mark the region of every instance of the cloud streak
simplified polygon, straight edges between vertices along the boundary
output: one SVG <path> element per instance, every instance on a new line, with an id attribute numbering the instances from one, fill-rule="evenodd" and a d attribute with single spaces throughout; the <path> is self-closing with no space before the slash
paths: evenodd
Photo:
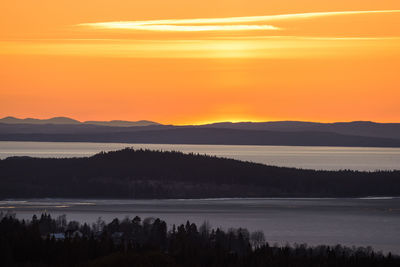
<path id="1" fill-rule="evenodd" d="M 105 22 L 103 23 L 97 23 L 79 24 L 82 26 L 88 26 L 93 28 L 108 29 L 114 29 L 137 30 L 157 31 L 186 32 L 190 32 L 213 31 L 238 31 L 271 30 L 279 30 L 279 28 L 271 25 L 203 25 L 199 26 L 187 25 L 181 25 L 159 24 L 141 24 L 137 22 Z"/>
<path id="2" fill-rule="evenodd" d="M 276 26 L 263 24 L 257 25 L 247 25 L 241 23 L 256 23 L 280 21 L 285 20 L 308 19 L 331 16 L 359 15 L 366 14 L 395 13 L 400 13 L 400 10 L 371 10 L 369 11 L 344 11 L 322 12 L 301 13 L 260 16 L 229 17 L 223 18 L 207 18 L 185 19 L 148 20 L 140 21 L 122 21 L 106 22 L 84 23 L 76 25 L 77 26 L 95 29 L 108 29 L 131 30 L 160 31 L 190 32 L 209 31 L 244 31 L 267 30 L 279 30 L 280 28 Z"/>

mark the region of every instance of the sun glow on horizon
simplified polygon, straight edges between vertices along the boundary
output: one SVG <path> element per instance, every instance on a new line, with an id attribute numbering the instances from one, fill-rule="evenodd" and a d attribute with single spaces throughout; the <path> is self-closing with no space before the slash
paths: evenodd
<path id="1" fill-rule="evenodd" d="M 208 119 L 198 120 L 191 122 L 176 124 L 179 125 L 183 126 L 188 125 L 192 125 L 196 126 L 201 125 L 205 125 L 219 123 L 234 123 L 253 122 L 251 123 L 264 122 L 274 121 L 276 120 L 264 119 L 260 119 L 240 118 L 225 118 L 227 119 L 219 118 L 212 118 Z"/>

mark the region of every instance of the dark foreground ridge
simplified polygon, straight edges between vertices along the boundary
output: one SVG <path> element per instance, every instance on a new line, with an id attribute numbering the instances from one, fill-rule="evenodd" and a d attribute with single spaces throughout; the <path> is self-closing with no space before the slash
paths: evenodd
<path id="1" fill-rule="evenodd" d="M 176 152 L 167 152 L 144 150 L 123 149 L 119 151 L 104 153 L 100 153 L 88 158 L 67 158 L 63 159 L 18 157 L 12 157 L 0 161 L 0 198 L 62 197 L 71 198 L 198 198 L 221 197 L 353 197 L 376 196 L 400 196 L 400 171 L 389 171 L 361 172 L 346 170 L 340 171 L 322 171 L 277 167 L 216 157 Z"/>
<path id="2" fill-rule="evenodd" d="M 219 229 L 213 229 L 206 221 L 198 228 L 196 224 L 188 222 L 168 230 L 166 222 L 159 219 L 147 218 L 142 221 L 138 216 L 131 218 L 127 217 L 122 221 L 115 219 L 108 224 L 100 219 L 91 225 L 86 223 L 82 225 L 75 221 L 67 222 L 64 214 L 53 220 L 49 214 L 42 214 L 39 219 L 35 214 L 31 220 L 27 221 L 15 219 L 15 215 L 0 213 L 0 254 L 2 266 L 144 266 L 190 266 L 194 267 L 203 266 L 234 267 L 238 266 L 255 267 L 261 266 L 322 267 L 334 266 L 349 267 L 378 267 L 400 266 L 400 257 L 389 253 L 385 255 L 370 248 L 350 248 L 339 245 L 310 247 L 306 245 L 284 246 L 270 246 L 266 240 L 263 232 L 258 231 L 250 233 L 247 229 L 242 228 L 225 230 Z"/>

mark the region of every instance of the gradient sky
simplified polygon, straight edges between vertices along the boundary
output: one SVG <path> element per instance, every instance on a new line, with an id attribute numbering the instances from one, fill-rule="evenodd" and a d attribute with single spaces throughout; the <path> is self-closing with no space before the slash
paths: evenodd
<path id="1" fill-rule="evenodd" d="M 194 124 L 219 121 L 265 121 L 274 120 L 337 121 L 370 120 L 384 122 L 400 122 L 400 4 L 398 0 L 338 0 L 334 1 L 296 0 L 204 0 L 200 1 L 154 0 L 139 1 L 135 0 L 37 0 L 3 0 L 0 5 L 0 116 L 48 118 L 55 116 L 66 116 L 81 120 L 136 120 L 145 119 L 174 124 Z"/>

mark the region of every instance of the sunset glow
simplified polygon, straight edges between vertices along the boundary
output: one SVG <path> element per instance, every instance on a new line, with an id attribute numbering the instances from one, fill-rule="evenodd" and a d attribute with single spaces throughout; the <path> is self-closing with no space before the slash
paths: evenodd
<path id="1" fill-rule="evenodd" d="M 400 121 L 400 78 L 400 6 L 398 1 L 365 1 L 365 6 L 360 7 L 359 1 L 341 0 L 330 3 L 317 3 L 313 1 L 279 0 L 267 1 L 206 1 L 189 3 L 175 0 L 169 2 L 154 0 L 144 3 L 123 0 L 113 1 L 43 1 L 3 1 L 0 23 L 0 117 L 8 116 L 46 118 L 54 116 L 66 116 L 81 120 L 139 120 L 144 119 L 173 124 L 196 124 L 221 121 L 258 121 L 281 120 L 334 121 L 370 120 L 384 122 Z"/>

